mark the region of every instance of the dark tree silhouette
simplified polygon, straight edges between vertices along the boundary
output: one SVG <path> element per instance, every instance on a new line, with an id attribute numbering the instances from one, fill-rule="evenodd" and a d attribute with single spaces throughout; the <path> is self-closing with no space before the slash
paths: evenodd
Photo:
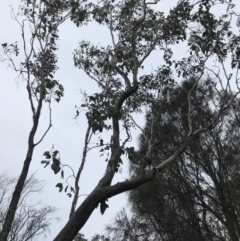
<path id="1" fill-rule="evenodd" d="M 240 135 L 239 122 L 240 110 L 239 106 L 240 100 L 236 99 L 228 110 L 224 114 L 215 128 L 194 138 L 178 157 L 177 162 L 173 163 L 166 169 L 152 182 L 144 185 L 136 190 L 130 192 L 129 197 L 132 213 L 132 218 L 128 217 L 124 209 L 116 217 L 114 225 L 108 225 L 107 230 L 120 240 L 193 240 L 239 240 L 240 202 L 239 204 L 240 181 L 239 170 L 240 164 L 239 153 Z M 194 77 L 188 81 L 183 82 L 181 86 L 172 89 L 170 101 L 159 101 L 154 109 L 155 127 L 153 131 L 153 138 L 159 141 L 152 151 L 152 165 L 166 158 L 178 146 L 188 129 L 188 122 L 185 113 L 188 107 L 183 100 L 194 83 Z M 215 84 L 211 79 L 207 79 L 198 86 L 194 91 L 192 115 L 194 116 L 192 126 L 201 126 L 204 121 L 210 122 L 216 115 L 215 109 L 218 105 Z M 140 135 L 139 151 L 135 153 L 138 158 L 132 160 L 130 167 L 131 176 L 136 176 L 141 170 L 141 162 L 144 158 L 142 151 L 149 139 L 151 122 L 151 112 L 146 117 L 146 123 L 144 133 Z M 226 91 L 221 95 L 229 95 Z"/>

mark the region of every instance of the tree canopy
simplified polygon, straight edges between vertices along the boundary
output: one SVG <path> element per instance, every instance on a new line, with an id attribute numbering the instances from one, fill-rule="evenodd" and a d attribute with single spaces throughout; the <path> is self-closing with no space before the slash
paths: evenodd
<path id="1" fill-rule="evenodd" d="M 108 30 L 111 40 L 111 44 L 100 43 L 96 45 L 81 38 L 73 53 L 73 65 L 83 71 L 89 79 L 97 84 L 99 90 L 94 93 L 83 92 L 83 100 L 76 110 L 76 119 L 85 119 L 88 125 L 83 146 L 82 158 L 79 162 L 79 168 L 75 170 L 60 160 L 60 150 L 53 148 L 44 152 L 44 158 L 41 162 L 45 167 L 50 166 L 54 174 L 61 174 L 61 178 L 65 180 L 65 169 L 70 168 L 74 180 L 71 185 L 65 185 L 63 181 L 56 184 L 59 191 L 63 190 L 73 199 L 69 219 L 53 241 L 72 241 L 88 220 L 95 208 L 99 208 L 103 215 L 109 207 L 107 203 L 108 199 L 121 193 L 132 190 L 152 181 L 159 182 L 175 166 L 177 175 L 182 177 L 179 184 L 182 192 L 190 189 L 192 193 L 188 198 L 199 199 L 202 204 L 207 201 L 189 184 L 190 180 L 199 182 L 197 188 L 203 190 L 202 178 L 198 171 L 203 170 L 214 181 L 214 177 L 208 173 L 219 167 L 217 158 L 215 162 L 209 157 L 202 163 L 203 155 L 207 155 L 205 148 L 209 147 L 209 142 L 215 145 L 212 156 L 216 154 L 221 145 L 222 138 L 227 136 L 225 128 L 232 127 L 222 125 L 234 115 L 239 92 L 240 44 L 239 37 L 240 18 L 236 7 L 237 1 L 217 0 L 205 0 L 195 1 L 183 0 L 175 1 L 175 6 L 166 13 L 158 9 L 161 0 L 148 1 L 144 0 L 103 0 L 98 2 L 71 0 L 29 0 L 21 2 L 18 12 L 11 12 L 22 30 L 22 46 L 15 43 L 2 43 L 1 59 L 12 67 L 26 83 L 26 88 L 32 114 L 32 126 L 29 133 L 28 146 L 22 169 L 9 205 L 0 235 L 0 241 L 7 241 L 36 146 L 42 143 L 52 126 L 52 101 L 60 102 L 64 95 L 64 80 L 56 80 L 55 75 L 58 68 L 57 55 L 59 35 L 59 27 L 69 18 L 76 27 L 76 31 L 81 31 L 81 27 L 95 21 Z M 81 204 L 78 204 L 81 183 L 80 178 L 89 153 L 94 149 L 107 156 L 103 176 Z M 123 164 L 123 157 L 133 165 L 135 161 L 138 167 L 127 180 L 116 183 L 112 180 Z M 49 107 L 49 125 L 38 140 L 36 138 L 41 120 L 40 116 L 44 105 Z M 144 142 L 138 152 L 134 151 L 131 135 L 133 128 L 138 128 L 142 133 Z M 157 54 L 156 67 L 150 71 L 145 70 L 151 54 Z M 138 123 L 138 119 L 147 113 L 147 133 Z M 209 186 L 209 201 L 220 195 L 221 188 L 213 191 Z M 15 60 L 21 50 L 24 58 L 18 67 Z M 223 222 L 232 215 L 227 210 L 224 214 Z M 99 140 L 95 146 L 90 143 L 95 138 Z M 109 133 L 108 139 L 102 137 L 102 133 Z M 189 208 L 190 212 L 195 207 L 190 201 Z M 215 185 L 223 180 L 217 176 Z M 169 192 L 177 186 L 169 185 Z M 218 11 L 219 6 L 225 8 L 223 12 Z M 201 142 L 203 150 L 196 148 Z M 225 185 L 232 180 L 224 179 Z M 228 205 L 224 198 L 222 205 Z M 208 133 L 216 133 L 212 138 Z M 171 177 L 173 182 L 177 182 L 175 177 Z M 186 227 L 182 227 L 181 232 L 185 232 Z M 179 220 L 183 216 L 177 213 Z M 230 233 L 231 227 L 225 227 Z M 206 185 L 213 185 L 210 180 Z M 164 126 L 163 133 L 159 130 Z M 155 147 L 161 148 L 160 153 Z M 86 115 L 79 115 L 82 111 Z M 233 237 L 239 233 L 232 233 Z M 231 131 L 232 138 L 235 132 Z M 99 158 L 98 152 L 95 159 Z M 160 136 L 154 133 L 162 133 Z M 197 175 L 197 179 L 192 178 Z"/>

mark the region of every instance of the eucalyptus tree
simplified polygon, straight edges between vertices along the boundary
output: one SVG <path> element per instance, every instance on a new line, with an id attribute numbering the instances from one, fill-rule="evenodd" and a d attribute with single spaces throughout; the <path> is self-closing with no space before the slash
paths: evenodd
<path id="1" fill-rule="evenodd" d="M 26 84 L 27 95 L 29 100 L 32 116 L 32 126 L 29 133 L 28 146 L 22 169 L 10 202 L 0 234 L 0 240 L 7 240 L 11 229 L 25 183 L 35 147 L 40 144 L 52 126 L 51 111 L 51 100 L 59 102 L 63 95 L 64 89 L 62 85 L 55 79 L 54 75 L 57 68 L 57 57 L 56 55 L 58 35 L 58 26 L 62 23 L 70 16 L 70 2 L 64 1 L 42 1 L 34 0 L 32 1 L 22 1 L 17 12 L 12 9 L 11 13 L 12 17 L 17 23 L 21 29 L 23 59 L 18 67 L 18 62 L 15 56 L 19 56 L 20 49 L 17 43 L 2 43 L 2 48 L 1 61 L 6 62 L 19 74 L 19 78 L 23 80 Z M 39 140 L 34 140 L 39 126 L 41 112 L 44 104 L 48 105 L 49 109 L 49 123 L 44 133 L 42 133 Z"/>
<path id="2" fill-rule="evenodd" d="M 188 144 L 195 141 L 196 136 L 214 129 L 224 114 L 229 108 L 239 92 L 237 75 L 231 75 L 232 71 L 237 73 L 239 67 L 238 56 L 239 36 L 235 35 L 232 28 L 234 24 L 233 19 L 237 22 L 235 28 L 239 28 L 239 18 L 234 11 L 234 4 L 223 1 L 199 1 L 193 4 L 188 1 L 179 1 L 166 17 L 163 12 L 157 10 L 156 6 L 160 1 L 155 2 L 128 0 L 130 1 L 102 1 L 93 7 L 91 12 L 93 20 L 107 27 L 113 43 L 107 46 L 96 46 L 87 41 L 81 41 L 74 53 L 74 60 L 75 66 L 83 70 L 99 87 L 99 91 L 92 95 L 87 95 L 81 107 L 86 110 L 86 117 L 94 135 L 106 131 L 112 131 L 110 140 L 100 140 L 99 148 L 110 152 L 105 172 L 94 189 L 80 205 L 65 226 L 54 240 L 71 240 L 84 225 L 96 207 L 100 204 L 100 209 L 103 214 L 108 207 L 107 199 L 118 194 L 138 187 L 161 175 L 162 170 L 175 160 L 184 150 Z M 168 99 L 170 91 L 174 86 L 177 78 L 186 78 L 195 74 L 197 77 L 184 100 L 188 107 L 182 114 L 186 116 L 187 124 L 187 130 L 182 128 L 182 134 L 177 147 L 172 148 L 172 153 L 166 156 L 151 169 L 145 168 L 145 163 L 151 161 L 153 148 L 159 142 L 153 136 L 155 119 L 152 111 L 154 105 L 162 98 Z M 131 117 L 135 114 L 142 113 L 143 108 L 150 110 L 151 116 L 150 135 L 147 139 L 145 156 L 141 160 L 143 167 L 138 174 L 125 181 L 112 184 L 113 178 L 118 171 L 122 164 L 122 156 L 125 152 L 130 159 L 135 150 L 128 143 L 131 139 L 131 129 L 140 125 Z M 208 73 L 212 75 L 217 79 L 217 97 L 209 100 L 207 104 L 210 109 L 211 105 L 216 106 L 215 114 L 210 120 L 205 120 L 199 125 L 195 125 L 194 120 L 198 114 L 193 112 L 194 104 L 202 100 L 193 94 L 203 76 Z M 155 49 L 159 49 L 159 67 L 153 72 L 149 74 L 143 72 L 145 62 Z M 188 48 L 187 56 L 179 61 L 174 59 L 173 46 L 185 41 Z M 223 16 L 217 17 L 211 12 L 217 4 L 226 5 L 226 11 Z M 230 75 L 226 67 L 226 59 L 231 56 Z M 215 67 L 209 67 L 210 60 L 215 62 Z M 210 89 L 206 89 L 206 96 L 210 95 Z M 121 125 L 125 133 L 120 133 Z M 234 83 L 237 91 L 232 90 Z"/>
<path id="3" fill-rule="evenodd" d="M 29 146 L 22 173 L 17 184 L 0 237 L 0 241 L 6 241 L 14 215 L 16 206 L 26 177 L 31 160 L 34 147 L 41 142 L 46 132 L 40 140 L 34 143 L 34 138 L 38 125 L 42 105 L 45 99 L 49 104 L 52 96 L 58 101 L 63 96 L 63 87 L 54 78 L 54 73 L 57 67 L 55 51 L 57 47 L 55 42 L 58 37 L 57 27 L 69 16 L 77 26 L 88 21 L 95 21 L 107 28 L 113 44 L 106 46 L 96 46 L 82 39 L 74 53 L 74 65 L 85 72 L 87 76 L 98 84 L 99 91 L 93 95 L 85 94 L 85 100 L 81 107 L 86 110 L 86 116 L 89 126 L 86 133 L 85 150 L 88 150 L 89 137 L 107 131 L 111 132 L 110 140 L 100 140 L 99 149 L 109 151 L 105 172 L 94 189 L 77 209 L 77 196 L 74 200 L 69 220 L 54 240 L 59 241 L 73 240 L 84 225 L 96 207 L 100 204 L 100 209 L 103 214 L 108 206 L 106 202 L 108 198 L 123 192 L 136 188 L 160 175 L 162 170 L 175 160 L 186 147 L 197 135 L 212 130 L 218 123 L 224 113 L 228 110 L 238 93 L 239 43 L 239 36 L 235 33 L 240 25 L 239 17 L 235 11 L 235 4 L 223 0 L 209 1 L 202 0 L 192 3 L 186 0 L 176 1 L 176 6 L 166 15 L 158 9 L 158 5 L 162 1 L 130 0 L 122 0 L 114 1 L 104 0 L 96 4 L 86 1 L 45 1 L 26 1 L 23 10 L 24 15 L 33 26 L 30 44 L 30 53 L 25 52 L 27 44 L 23 35 L 25 59 L 19 70 L 21 74 L 26 74 L 28 94 L 33 116 L 33 127 L 29 136 Z M 122 164 L 122 155 L 126 152 L 129 158 L 134 154 L 134 148 L 128 143 L 131 139 L 131 130 L 139 124 L 132 118 L 133 114 L 141 114 L 143 109 L 152 110 L 154 105 L 162 98 L 171 98 L 169 94 L 177 79 L 184 78 L 192 75 L 197 75 L 197 79 L 189 91 L 185 101 L 188 107 L 185 113 L 188 124 L 188 131 L 184 132 L 180 142 L 170 155 L 155 165 L 152 171 L 145 167 L 145 163 L 151 161 L 153 147 L 159 142 L 151 135 L 147 142 L 147 152 L 142 160 L 143 164 L 142 172 L 128 180 L 112 185 L 112 181 Z M 216 114 L 210 121 L 203 122 L 201 126 L 193 126 L 193 98 L 199 97 L 191 95 L 204 75 L 211 72 L 218 80 L 218 96 Z M 58 173 L 62 167 L 56 150 L 51 153 L 45 151 L 46 160 L 43 164 L 51 164 L 54 173 Z M 159 50 L 159 63 L 157 68 L 150 73 L 144 73 L 144 65 L 155 50 Z M 187 54 L 180 60 L 175 59 L 173 48 L 180 43 L 187 45 Z M 18 54 L 19 48 L 15 45 L 2 44 L 7 57 L 11 61 L 9 54 L 14 53 Z M 215 16 L 212 12 L 220 4 L 226 8 L 226 12 L 221 16 Z M 35 39 L 39 42 L 40 52 L 33 51 L 33 42 Z M 227 65 L 228 56 L 231 60 L 229 71 Z M 215 62 L 215 67 L 209 66 L 210 60 Z M 23 30 L 25 25 L 24 21 L 19 23 Z M 152 132 L 155 121 L 152 115 Z M 122 124 L 125 133 L 120 132 Z M 232 90 L 235 83 L 237 91 Z M 29 76 L 33 76 L 33 83 Z M 227 91 L 228 95 L 221 95 Z M 84 160 L 80 171 L 84 167 Z M 62 189 L 61 183 L 57 186 Z"/>

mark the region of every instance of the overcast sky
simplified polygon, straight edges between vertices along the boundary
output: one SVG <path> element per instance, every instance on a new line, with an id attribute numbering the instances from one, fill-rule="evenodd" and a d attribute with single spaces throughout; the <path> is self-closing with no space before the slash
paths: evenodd
<path id="1" fill-rule="evenodd" d="M 65 89 L 64 97 L 59 104 L 54 103 L 52 107 L 53 111 L 53 127 L 42 143 L 35 149 L 29 175 L 35 171 L 38 178 L 46 180 L 48 184 L 41 195 L 35 196 L 36 200 L 41 200 L 43 204 L 48 204 L 60 209 L 56 215 L 62 219 L 60 223 L 54 222 L 51 227 L 51 235 L 48 236 L 47 240 L 52 240 L 61 229 L 68 219 L 72 199 L 70 199 L 63 193 L 59 193 L 57 188 L 55 188 L 56 183 L 61 181 L 60 175 L 54 175 L 50 167 L 44 169 L 40 162 L 43 159 L 42 154 L 50 149 L 53 143 L 57 150 L 61 152 L 61 161 L 77 169 L 81 160 L 81 156 L 87 123 L 83 112 L 77 122 L 73 119 L 75 114 L 75 105 L 80 105 L 82 97 L 80 91 L 81 90 L 85 91 L 90 94 L 98 90 L 97 85 L 80 70 L 73 66 L 73 58 L 72 53 L 82 39 L 91 41 L 94 44 L 106 45 L 110 43 L 110 36 L 107 29 L 96 24 L 92 24 L 79 28 L 69 21 L 66 21 L 60 28 L 60 36 L 58 56 L 59 60 L 58 64 L 59 70 L 56 74 L 56 78 L 60 80 Z M 1 172 L 5 171 L 10 175 L 19 175 L 27 152 L 27 140 L 32 123 L 32 118 L 24 82 L 16 79 L 17 75 L 11 68 L 7 68 L 6 64 L 0 62 L 0 160 Z M 116 212 L 127 205 L 126 198 L 126 194 L 121 194 L 116 197 L 110 199 L 108 203 L 110 207 L 106 211 L 106 213 L 102 216 L 97 208 L 81 231 L 88 239 L 96 233 L 101 233 L 104 228 L 104 224 L 111 222 Z M 22 46 L 20 29 L 16 22 L 10 17 L 10 5 L 12 5 L 15 9 L 20 1 L 8 1 L 0 0 L 0 44 L 7 42 L 11 43 L 18 41 L 20 49 L 22 51 Z M 104 173 L 106 165 L 104 161 L 107 157 L 99 157 L 99 152 L 89 152 L 87 159 L 87 163 L 81 177 L 80 184 L 80 194 L 88 194 L 95 186 Z M 149 73 L 157 65 L 162 63 L 161 56 L 155 53 L 149 59 L 143 70 Z M 37 139 L 41 136 L 48 124 L 48 112 L 45 105 L 41 118 Z M 164 0 L 158 7 L 162 11 L 166 11 L 178 1 L 169 1 Z M 117 174 L 114 179 L 114 183 L 127 178 L 127 165 L 125 165 L 122 174 Z M 139 132 L 135 131 L 133 135 L 133 141 L 131 145 L 137 145 L 137 136 Z M 144 121 L 141 116 L 138 121 L 142 126 Z M 16 61 L 23 61 L 21 53 Z M 186 54 L 185 50 L 181 48 L 181 53 Z M 176 58 L 179 53 L 179 48 L 175 54 Z M 79 199 L 79 203 L 85 198 L 83 197 Z M 107 137 L 103 134 L 103 139 Z"/>

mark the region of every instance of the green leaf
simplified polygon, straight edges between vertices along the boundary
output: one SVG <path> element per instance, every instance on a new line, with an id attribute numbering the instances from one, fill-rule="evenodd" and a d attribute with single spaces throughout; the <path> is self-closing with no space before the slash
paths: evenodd
<path id="1" fill-rule="evenodd" d="M 50 161 L 43 160 L 42 159 L 41 164 L 45 164 L 44 167 L 44 168 L 49 165 Z"/>
<path id="2" fill-rule="evenodd" d="M 45 158 L 50 159 L 51 157 L 51 155 L 49 151 L 45 151 L 47 152 L 44 152 L 43 156 L 45 156 Z"/>
<path id="3" fill-rule="evenodd" d="M 51 161 L 46 161 L 46 163 L 44 167 L 44 168 L 48 166 L 50 162 Z"/>
<path id="4" fill-rule="evenodd" d="M 102 215 L 103 215 L 105 211 L 109 206 L 110 205 L 106 204 L 107 199 L 103 201 L 102 201 L 100 205 L 100 210 Z"/>
<path id="5" fill-rule="evenodd" d="M 61 169 L 59 165 L 54 163 L 51 165 L 51 168 L 54 172 L 54 174 L 57 174 Z"/>
<path id="6" fill-rule="evenodd" d="M 64 191 L 67 192 L 68 186 L 66 186 Z"/>
<path id="7" fill-rule="evenodd" d="M 60 151 L 56 150 L 53 152 L 53 156 L 55 157 L 59 152 Z"/>
<path id="8" fill-rule="evenodd" d="M 59 192 L 62 192 L 63 188 L 63 184 L 61 183 L 57 183 L 56 187 L 60 188 L 59 189 Z"/>
<path id="9" fill-rule="evenodd" d="M 53 157 L 53 163 L 56 163 L 54 164 L 59 165 L 60 163 L 60 162 L 59 158 Z"/>

